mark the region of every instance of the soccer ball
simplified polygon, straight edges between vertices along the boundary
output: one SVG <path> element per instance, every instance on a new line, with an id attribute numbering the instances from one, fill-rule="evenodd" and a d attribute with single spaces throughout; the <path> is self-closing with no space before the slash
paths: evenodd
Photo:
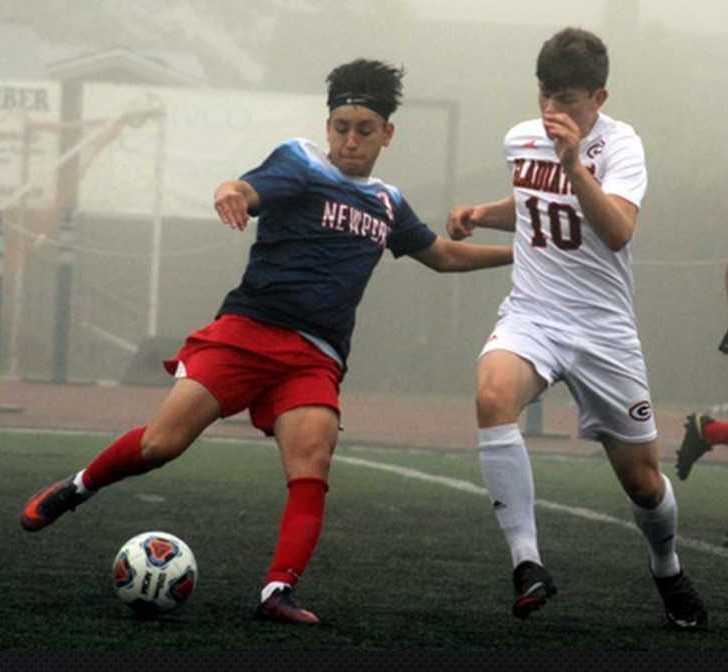
<path id="1" fill-rule="evenodd" d="M 135 536 L 127 541 L 118 552 L 113 563 L 113 578 L 115 594 L 141 616 L 151 616 L 178 608 L 189 599 L 196 585 L 198 574 L 196 561 L 191 550 L 185 542 L 171 534 L 159 531 L 148 531 Z"/>

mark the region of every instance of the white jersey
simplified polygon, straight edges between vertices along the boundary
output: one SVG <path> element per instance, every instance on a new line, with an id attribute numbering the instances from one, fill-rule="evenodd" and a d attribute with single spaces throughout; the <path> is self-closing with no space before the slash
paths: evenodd
<path id="1" fill-rule="evenodd" d="M 630 346 L 639 345 L 633 301 L 634 294 L 630 243 L 615 253 L 604 243 L 586 219 L 557 158 L 553 141 L 549 139 L 540 118 L 521 123 L 510 130 L 505 137 L 505 154 L 511 170 L 516 210 L 516 225 L 511 293 L 501 305 L 500 314 L 523 314 L 534 323 L 582 334 L 592 339 Z M 597 122 L 580 146 L 580 160 L 595 177 L 605 193 L 618 195 L 640 207 L 648 183 L 642 142 L 631 126 L 599 113 Z"/>

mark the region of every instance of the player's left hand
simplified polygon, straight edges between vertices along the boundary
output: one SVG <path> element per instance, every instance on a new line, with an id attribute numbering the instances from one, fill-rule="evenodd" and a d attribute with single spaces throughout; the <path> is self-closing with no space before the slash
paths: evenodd
<path id="1" fill-rule="evenodd" d="M 543 114 L 543 123 L 548 136 L 554 143 L 557 156 L 562 165 L 567 171 L 575 167 L 579 160 L 579 147 L 581 140 L 581 132 L 577 124 L 568 114 L 548 112 Z"/>

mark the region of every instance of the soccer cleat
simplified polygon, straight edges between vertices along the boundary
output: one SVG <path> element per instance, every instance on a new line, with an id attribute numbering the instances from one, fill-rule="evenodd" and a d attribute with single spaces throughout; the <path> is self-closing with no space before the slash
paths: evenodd
<path id="1" fill-rule="evenodd" d="M 712 447 L 704 438 L 703 430 L 706 423 L 713 421 L 710 416 L 694 413 L 687 416 L 685 424 L 685 434 L 680 448 L 677 452 L 677 457 L 676 468 L 678 476 L 681 480 L 686 480 L 693 465 L 705 452 L 712 450 Z"/>
<path id="2" fill-rule="evenodd" d="M 525 620 L 533 612 L 544 606 L 547 600 L 558 592 L 550 573 L 542 566 L 532 561 L 523 561 L 515 568 L 513 574 L 513 581 L 516 594 L 516 599 L 513 605 L 512 612 L 515 617 Z"/>
<path id="3" fill-rule="evenodd" d="M 702 600 L 691 582 L 682 570 L 676 576 L 663 578 L 653 577 L 665 607 L 665 612 L 668 626 L 680 630 L 695 630 L 707 628 L 708 615 Z"/>
<path id="4" fill-rule="evenodd" d="M 259 603 L 254 614 L 254 619 L 261 620 L 292 624 L 318 624 L 320 619 L 313 613 L 300 607 L 295 601 L 292 587 L 286 587 L 284 588 L 275 590 L 264 602 Z"/>
<path id="5" fill-rule="evenodd" d="M 49 525 L 66 512 L 75 510 L 76 506 L 87 500 L 92 493 L 82 495 L 78 493 L 74 482 L 75 474 L 66 479 L 54 483 L 44 488 L 31 497 L 26 503 L 20 515 L 20 524 L 26 531 L 38 531 Z"/>

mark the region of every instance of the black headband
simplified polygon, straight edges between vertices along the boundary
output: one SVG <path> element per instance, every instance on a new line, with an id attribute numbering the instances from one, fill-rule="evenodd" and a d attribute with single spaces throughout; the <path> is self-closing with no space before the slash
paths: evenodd
<path id="1" fill-rule="evenodd" d="M 334 96 L 330 96 L 328 100 L 328 106 L 330 111 L 345 105 L 356 105 L 366 107 L 388 120 L 390 112 L 389 107 L 385 102 L 371 95 L 360 93 L 347 92 Z"/>

